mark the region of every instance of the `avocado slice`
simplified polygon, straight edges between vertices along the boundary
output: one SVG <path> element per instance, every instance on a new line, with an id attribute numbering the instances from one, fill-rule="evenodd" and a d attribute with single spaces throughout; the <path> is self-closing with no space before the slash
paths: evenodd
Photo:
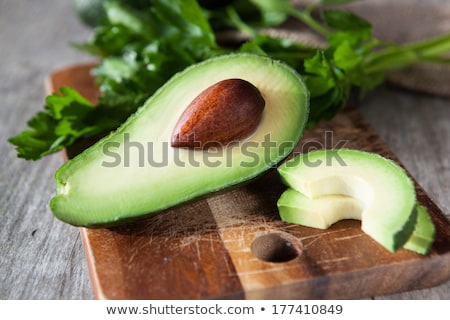
<path id="1" fill-rule="evenodd" d="M 319 229 L 326 229 L 336 222 L 345 219 L 350 219 L 361 220 L 361 215 L 364 209 L 361 202 L 352 197 L 340 195 L 333 195 L 323 196 L 312 199 L 293 189 L 288 188 L 280 197 L 277 203 L 280 217 L 282 221 Z M 435 232 L 435 227 L 425 207 L 421 205 L 417 205 L 417 220 L 412 234 L 403 247 L 404 248 L 423 255 L 427 254 L 434 240 Z"/>
<path id="2" fill-rule="evenodd" d="M 356 210 L 352 213 L 355 217 L 360 219 L 362 223 L 362 230 L 381 244 L 387 249 L 393 252 L 402 247 L 410 237 L 413 231 L 417 218 L 415 187 L 413 181 L 399 165 L 392 161 L 373 153 L 349 149 L 338 149 L 334 150 L 319 150 L 299 155 L 280 166 L 278 170 L 284 183 L 307 197 L 315 199 L 321 197 L 333 195 L 344 195 L 354 198 L 360 202 L 363 209 L 359 217 Z M 339 212 L 347 210 L 348 204 L 341 203 L 334 211 Z"/>
<path id="3" fill-rule="evenodd" d="M 55 174 L 57 193 L 51 200 L 50 207 L 56 217 L 63 221 L 76 226 L 95 227 L 109 226 L 145 217 L 205 195 L 237 185 L 261 175 L 285 158 L 293 149 L 300 139 L 308 117 L 309 103 L 308 91 L 301 78 L 293 69 L 282 63 L 269 58 L 251 54 L 233 54 L 210 59 L 188 68 L 171 79 L 144 103 L 142 107 L 114 132 L 59 168 Z M 260 122 L 252 134 L 239 141 L 211 149 L 172 148 L 170 141 L 177 122 L 191 101 L 207 88 L 225 79 L 241 79 L 249 82 L 258 89 L 266 102 Z"/>
<path id="4" fill-rule="evenodd" d="M 361 214 L 363 211 L 363 207 L 362 203 L 352 197 L 340 195 L 328 195 L 312 199 L 289 187 L 280 197 L 277 204 L 281 220 L 287 222 L 319 229 L 327 229 L 333 224 L 344 219 L 350 219 L 361 220 Z"/>
<path id="5" fill-rule="evenodd" d="M 417 207 L 417 221 L 413 233 L 404 246 L 407 249 L 424 255 L 428 253 L 434 241 L 435 237 L 435 227 L 430 215 L 429 214 L 426 207 L 419 205 Z"/>

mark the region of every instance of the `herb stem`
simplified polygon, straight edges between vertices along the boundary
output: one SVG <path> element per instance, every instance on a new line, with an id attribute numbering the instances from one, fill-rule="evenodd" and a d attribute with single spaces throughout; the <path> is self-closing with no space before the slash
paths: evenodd
<path id="1" fill-rule="evenodd" d="M 226 12 L 230 20 L 235 27 L 239 30 L 247 35 L 251 38 L 255 38 L 257 35 L 257 33 L 254 28 L 253 28 L 247 24 L 241 19 L 236 11 L 233 7 L 229 6 L 226 8 Z"/>
<path id="2" fill-rule="evenodd" d="M 425 56 L 431 56 L 440 55 L 449 51 L 450 51 L 450 33 L 441 36 L 405 45 L 404 47 L 409 50 L 419 51 Z"/>
<path id="3" fill-rule="evenodd" d="M 450 50 L 450 33 L 436 38 L 398 46 L 392 46 L 382 50 L 369 54 L 364 62 L 364 68 L 367 73 L 376 73 L 405 67 L 421 61 L 448 61 L 440 55 L 442 55 Z"/>
<path id="4" fill-rule="evenodd" d="M 327 37 L 331 35 L 331 32 L 321 24 L 312 17 L 310 13 L 311 10 L 306 11 L 299 10 L 293 7 L 292 7 L 287 11 L 287 15 L 288 14 L 309 26 L 310 28 L 323 36 Z"/>

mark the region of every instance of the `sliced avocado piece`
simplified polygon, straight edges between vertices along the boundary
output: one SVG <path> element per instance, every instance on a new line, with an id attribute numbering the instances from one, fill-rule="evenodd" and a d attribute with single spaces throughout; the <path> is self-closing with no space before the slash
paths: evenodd
<path id="1" fill-rule="evenodd" d="M 335 150 L 320 150 L 298 155 L 279 167 L 279 172 L 285 184 L 310 198 L 333 195 L 345 195 L 357 199 L 364 208 L 361 214 L 362 230 L 381 244 L 387 249 L 393 252 L 402 247 L 412 234 L 417 217 L 415 188 L 412 180 L 401 167 L 392 161 L 373 153 L 349 149 L 337 149 Z"/>
<path id="2" fill-rule="evenodd" d="M 434 241 L 435 235 L 435 227 L 433 222 L 427 210 L 427 208 L 421 205 L 417 205 L 417 221 L 413 232 L 411 236 L 405 244 L 404 248 L 424 255 L 428 253 Z"/>
<path id="3" fill-rule="evenodd" d="M 355 199 L 351 197 L 339 195 L 334 195 L 322 196 L 314 199 L 307 197 L 294 189 L 288 188 L 280 197 L 277 204 L 281 220 L 287 222 L 315 228 L 322 229 L 327 229 L 333 224 L 344 219 L 352 219 L 361 220 L 361 214 L 363 211 L 363 207 L 361 203 Z"/>
<path id="4" fill-rule="evenodd" d="M 289 188 L 280 197 L 277 204 L 281 220 L 287 222 L 320 229 L 326 229 L 336 222 L 345 219 L 350 219 L 361 220 L 361 216 L 364 209 L 360 202 L 352 197 L 340 195 L 333 195 L 323 196 L 312 199 L 293 189 Z M 435 227 L 425 207 L 421 205 L 417 205 L 417 220 L 413 232 L 403 248 L 416 252 L 423 255 L 427 254 L 434 240 L 435 232 Z"/>
<path id="5" fill-rule="evenodd" d="M 309 99 L 307 90 L 299 75 L 287 65 L 269 58 L 251 54 L 232 54 L 211 59 L 195 65 L 176 75 L 147 100 L 144 105 L 117 130 L 62 166 L 56 173 L 57 195 L 49 202 L 54 215 L 63 221 L 76 226 L 96 227 L 113 225 L 145 217 L 205 195 L 237 185 L 254 178 L 267 171 L 286 157 L 298 143 L 307 120 Z M 217 148 L 202 150 L 172 147 L 170 143 L 175 125 L 191 101 L 207 88 L 221 80 L 238 78 L 247 81 L 258 89 L 265 101 L 265 107 L 259 124 L 252 134 L 240 141 Z"/>

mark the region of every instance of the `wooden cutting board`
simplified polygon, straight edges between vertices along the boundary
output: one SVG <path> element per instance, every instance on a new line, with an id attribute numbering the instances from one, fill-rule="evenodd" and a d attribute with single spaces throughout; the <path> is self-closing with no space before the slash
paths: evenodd
<path id="1" fill-rule="evenodd" d="M 441 211 L 417 184 L 418 201 L 428 208 L 436 227 L 436 239 L 429 255 L 424 256 L 402 249 L 394 254 L 390 253 L 361 231 L 359 221 L 349 220 L 339 222 L 326 230 L 319 230 L 281 222 L 275 203 L 286 187 L 282 185 L 276 171 L 273 170 L 264 176 L 242 187 L 169 210 L 150 218 L 118 227 L 101 229 L 80 229 L 95 295 L 99 299 L 337 299 L 361 298 L 433 286 L 450 279 L 450 224 Z M 349 108 L 330 121 L 321 123 L 312 130 L 306 130 L 296 152 L 322 148 L 346 147 L 375 152 L 392 159 L 399 161 L 357 110 Z M 47 79 L 46 86 L 49 93 L 64 85 L 73 86 L 92 101 L 97 100 L 98 92 L 89 71 L 93 64 L 82 64 L 58 70 Z M 81 144 L 64 153 L 68 158 L 85 146 Z"/>

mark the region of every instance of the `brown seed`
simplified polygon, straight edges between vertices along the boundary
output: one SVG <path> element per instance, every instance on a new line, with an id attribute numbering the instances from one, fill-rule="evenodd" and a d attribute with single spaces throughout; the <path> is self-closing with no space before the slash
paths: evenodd
<path id="1" fill-rule="evenodd" d="M 210 147 L 218 147 L 226 145 L 232 142 L 241 140 L 252 134 L 259 125 L 264 110 L 265 102 L 260 92 L 254 85 L 247 81 L 240 79 L 228 79 L 216 83 L 203 91 L 192 101 L 183 113 L 175 126 L 172 137 L 171 146 L 195 149 L 206 149 Z"/>

